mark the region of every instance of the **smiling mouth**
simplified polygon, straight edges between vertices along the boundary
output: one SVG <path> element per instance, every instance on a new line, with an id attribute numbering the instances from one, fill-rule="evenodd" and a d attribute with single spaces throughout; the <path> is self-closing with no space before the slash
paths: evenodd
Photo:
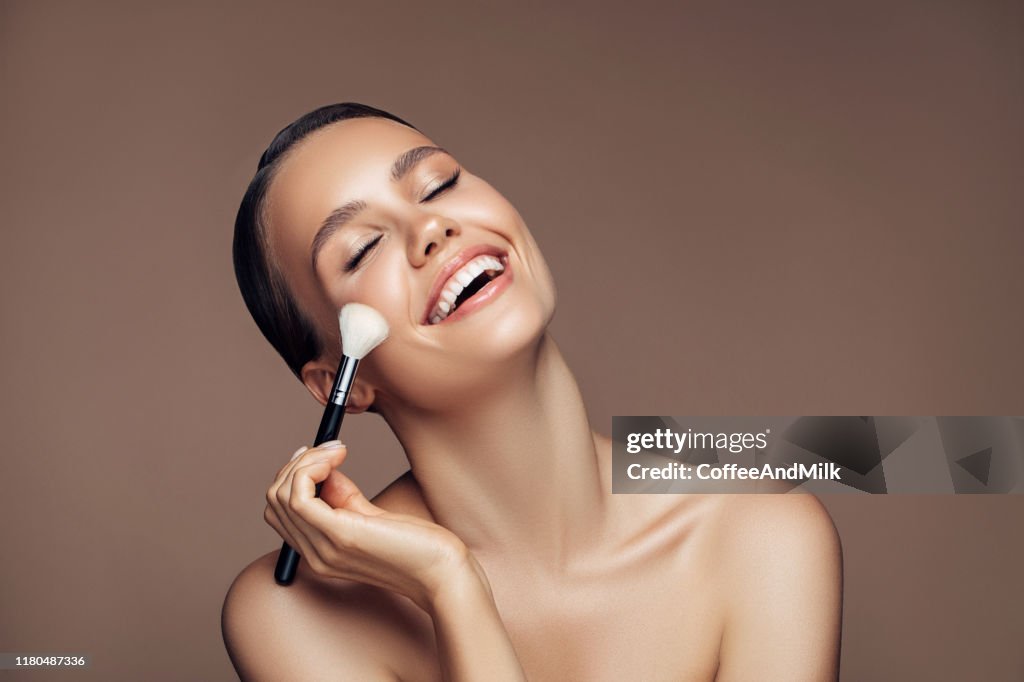
<path id="1" fill-rule="evenodd" d="M 455 271 L 447 280 L 442 287 L 427 316 L 427 324 L 432 325 L 441 323 L 463 307 L 463 305 L 472 300 L 493 282 L 504 274 L 507 267 L 507 255 L 497 255 L 486 253 L 474 257 Z"/>

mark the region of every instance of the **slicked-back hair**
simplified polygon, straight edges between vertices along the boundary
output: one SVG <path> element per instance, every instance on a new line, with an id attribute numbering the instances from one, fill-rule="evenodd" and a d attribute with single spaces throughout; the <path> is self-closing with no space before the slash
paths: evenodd
<path id="1" fill-rule="evenodd" d="M 233 242 L 233 260 L 236 279 L 244 301 L 261 332 L 282 357 L 295 376 L 301 378 L 301 369 L 306 362 L 321 357 L 322 342 L 315 328 L 303 314 L 274 260 L 267 231 L 265 205 L 266 195 L 276 173 L 287 153 L 300 141 L 313 132 L 336 122 L 354 118 L 378 117 L 391 120 L 415 129 L 411 124 L 392 114 L 363 104 L 348 102 L 324 106 L 302 116 L 278 132 L 260 158 L 256 172 L 244 195 L 236 217 Z"/>

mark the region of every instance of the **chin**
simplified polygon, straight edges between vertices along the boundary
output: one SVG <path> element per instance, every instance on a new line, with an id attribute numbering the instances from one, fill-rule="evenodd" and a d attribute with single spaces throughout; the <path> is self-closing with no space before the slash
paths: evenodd
<path id="1" fill-rule="evenodd" d="M 518 306 L 481 325 L 482 329 L 474 335 L 472 346 L 466 349 L 469 354 L 476 356 L 483 360 L 489 359 L 499 364 L 505 361 L 513 361 L 524 356 L 532 355 L 540 344 L 546 333 L 554 313 L 554 307 L 534 305 L 530 306 Z"/>

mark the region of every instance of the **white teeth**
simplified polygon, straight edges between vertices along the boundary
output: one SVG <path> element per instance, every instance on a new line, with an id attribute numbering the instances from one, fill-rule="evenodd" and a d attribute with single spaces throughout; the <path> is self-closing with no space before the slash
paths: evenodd
<path id="1" fill-rule="evenodd" d="M 479 258 L 469 262 L 463 272 L 468 272 L 471 276 L 474 279 L 486 270 L 488 266 L 486 258 Z"/>
<path id="2" fill-rule="evenodd" d="M 488 271 L 499 273 L 504 271 L 504 266 L 498 258 L 488 255 L 482 255 L 475 258 L 461 268 L 451 277 L 442 290 L 437 302 L 428 319 L 431 324 L 436 324 L 446 318 L 455 309 L 455 301 L 466 287 L 483 272 Z"/>

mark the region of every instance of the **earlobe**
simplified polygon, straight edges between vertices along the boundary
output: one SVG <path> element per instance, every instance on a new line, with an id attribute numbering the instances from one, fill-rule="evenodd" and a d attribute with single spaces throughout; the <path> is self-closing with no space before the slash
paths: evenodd
<path id="1" fill-rule="evenodd" d="M 371 408 L 375 399 L 375 391 L 371 386 L 357 376 L 353 385 L 350 391 L 346 407 L 346 413 L 361 413 Z"/>

